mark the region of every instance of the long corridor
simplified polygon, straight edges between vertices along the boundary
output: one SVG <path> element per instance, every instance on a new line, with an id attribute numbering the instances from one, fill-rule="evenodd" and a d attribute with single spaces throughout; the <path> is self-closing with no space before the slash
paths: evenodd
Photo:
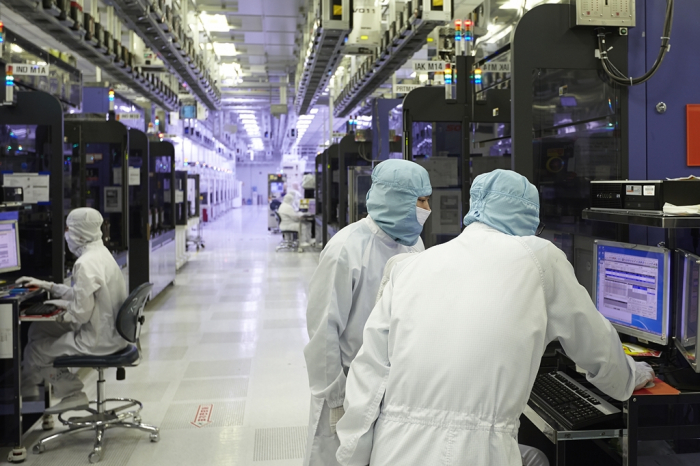
<path id="1" fill-rule="evenodd" d="M 318 262 L 318 253 L 274 252 L 281 237 L 267 233 L 267 207 L 245 206 L 230 212 L 204 229 L 206 248 L 194 254 L 177 275 L 176 283 L 151 302 L 146 309 L 146 323 L 141 335 L 143 359 L 138 367 L 126 369 L 126 381 L 116 381 L 114 370 L 106 375 L 107 397 L 129 397 L 144 402 L 143 422 L 161 426 L 160 443 L 150 443 L 147 434 L 121 430 L 107 430 L 103 465 L 157 466 L 162 465 L 225 465 L 298 466 L 305 448 L 309 395 L 303 348 L 308 340 L 305 319 L 308 282 Z M 68 440 L 56 443 L 40 455 L 29 454 L 25 464 L 57 466 L 87 464 L 93 441 L 91 434 L 78 434 Z M 87 396 L 94 398 L 96 375 L 93 370 L 85 380 Z M 45 433 L 39 429 L 32 433 L 26 444 L 28 451 L 34 440 Z"/>

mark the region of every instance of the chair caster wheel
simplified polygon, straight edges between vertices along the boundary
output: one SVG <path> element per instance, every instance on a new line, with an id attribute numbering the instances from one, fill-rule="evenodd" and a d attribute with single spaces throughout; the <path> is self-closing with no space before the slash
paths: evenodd
<path id="1" fill-rule="evenodd" d="M 46 431 L 51 430 L 54 428 L 54 420 L 52 415 L 44 415 L 43 419 L 42 420 L 42 429 Z"/>
<path id="2" fill-rule="evenodd" d="M 89 456 L 89 461 L 92 465 L 93 464 L 100 462 L 103 458 L 103 451 L 100 447 L 99 449 L 95 449 Z"/>
<path id="3" fill-rule="evenodd" d="M 17 463 L 25 461 L 27 457 L 27 452 L 25 447 L 16 447 L 8 453 L 8 463 Z"/>
<path id="4" fill-rule="evenodd" d="M 150 441 L 154 443 L 157 443 L 160 439 L 159 433 L 153 433 L 151 434 L 150 435 Z"/>
<path id="5" fill-rule="evenodd" d="M 133 423 L 137 424 L 141 424 L 142 420 L 143 419 L 139 416 L 135 416 L 133 419 Z"/>
<path id="6" fill-rule="evenodd" d="M 42 443 L 38 443 L 33 447 L 32 452 L 35 454 L 40 454 L 44 452 L 46 448 L 44 444 Z"/>

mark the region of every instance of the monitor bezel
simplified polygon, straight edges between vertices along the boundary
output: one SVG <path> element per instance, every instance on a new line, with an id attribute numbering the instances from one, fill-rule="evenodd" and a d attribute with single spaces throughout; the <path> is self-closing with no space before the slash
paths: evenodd
<path id="1" fill-rule="evenodd" d="M 21 259 L 19 237 L 19 222 L 16 220 L 0 220 L 0 225 L 7 224 L 14 224 L 15 236 L 16 245 L 17 261 L 17 266 L 5 268 L 0 268 L 0 274 L 5 273 L 21 270 Z"/>
<path id="2" fill-rule="evenodd" d="M 676 307 L 681 309 L 676 316 L 676 331 L 679 332 L 673 339 L 677 348 L 681 354 L 696 373 L 700 373 L 700 366 L 697 360 L 697 337 L 693 337 L 689 339 L 685 339 L 686 331 L 686 317 L 689 310 L 688 306 L 692 284 L 692 260 L 700 265 L 700 256 L 681 249 L 677 249 L 678 254 L 682 256 L 683 264 L 682 263 L 683 281 L 682 294 L 680 306 Z M 695 348 L 695 355 L 691 356 L 686 348 L 686 344 L 692 344 Z M 700 322 L 697 322 L 698 330 L 700 330 Z M 700 283 L 698 292 L 700 296 Z"/>
<path id="3" fill-rule="evenodd" d="M 629 327 L 610 321 L 605 315 L 601 313 L 613 326 L 618 332 L 618 333 L 642 339 L 649 342 L 666 346 L 672 343 L 669 337 L 670 303 L 670 250 L 666 248 L 655 246 L 650 246 L 602 240 L 594 240 L 594 247 L 593 288 L 593 301 L 597 310 L 598 272 L 599 265 L 598 260 L 598 250 L 599 246 L 606 246 L 640 250 L 657 253 L 662 253 L 664 257 L 664 268 L 663 272 L 664 280 L 664 293 L 662 319 L 662 333 L 659 335 Z"/>

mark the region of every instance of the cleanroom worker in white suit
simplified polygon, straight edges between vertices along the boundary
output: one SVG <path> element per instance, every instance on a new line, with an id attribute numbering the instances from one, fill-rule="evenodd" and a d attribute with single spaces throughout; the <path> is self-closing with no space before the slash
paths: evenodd
<path id="1" fill-rule="evenodd" d="M 58 299 L 46 301 L 66 310 L 60 322 L 36 322 L 31 325 L 25 350 L 22 371 L 22 396 L 32 396 L 42 381 L 52 384 L 55 396 L 63 400 L 45 411 L 48 415 L 88 405 L 87 395 L 82 391 L 83 384 L 78 377 L 65 368 L 53 368 L 53 362 L 57 357 L 79 355 L 108 355 L 125 348 L 128 343 L 116 331 L 116 318 L 120 308 L 127 298 L 127 290 L 121 270 L 112 255 L 102 242 L 102 216 L 97 210 L 90 208 L 79 208 L 70 212 L 66 221 L 67 229 L 65 237 L 69 250 L 78 257 L 73 268 L 71 287 L 27 277 L 21 278 L 16 282 L 45 289 Z"/>
<path id="2" fill-rule="evenodd" d="M 284 196 L 282 204 L 279 207 L 277 212 L 280 217 L 280 231 L 293 231 L 299 233 L 300 229 L 300 222 L 304 215 L 296 209 L 294 205 L 295 199 L 295 194 L 289 193 Z"/>
<path id="3" fill-rule="evenodd" d="M 335 456 L 339 443 L 334 427 L 342 415 L 347 372 L 362 343 L 362 335 L 365 324 L 374 305 L 386 262 L 394 255 L 412 251 L 422 251 L 424 247 L 419 235 L 430 212 L 427 198 L 432 192 L 427 171 L 416 163 L 403 160 L 388 160 L 379 164 L 372 172 L 372 186 L 367 195 L 368 217 L 344 228 L 330 240 L 321 254 L 319 266 L 311 279 L 307 312 L 307 323 L 310 341 L 304 350 L 311 391 L 311 407 L 308 442 L 303 465 L 320 466 L 332 466 L 337 464 Z"/>
<path id="4" fill-rule="evenodd" d="M 549 462 L 545 454 L 536 448 L 525 445 L 519 444 L 518 445 L 522 459 L 522 466 L 549 466 Z M 391 278 L 391 272 L 398 263 L 418 256 L 414 253 L 405 253 L 394 256 L 390 259 L 385 266 L 384 273 L 378 293 L 376 301 L 378 303 L 381 299 L 384 290 Z"/>
<path id="5" fill-rule="evenodd" d="M 344 466 L 387 465 L 418 466 L 432 465 L 521 466 L 523 462 L 517 442 L 519 419 L 528 400 L 546 345 L 557 338 L 567 353 L 587 374 L 587 379 L 601 390 L 620 401 L 629 398 L 635 388 L 643 386 L 655 376 L 649 366 L 626 357 L 615 329 L 596 309 L 585 289 L 579 285 L 567 257 L 550 242 L 535 236 L 539 223 L 539 197 L 536 188 L 521 176 L 511 171 L 497 170 L 476 178 L 471 189 L 471 208 L 464 221 L 466 228 L 458 238 L 397 264 L 379 302 L 366 322 L 362 347 L 353 362 L 347 380 L 344 415 L 336 426 L 341 443 L 336 459 Z"/>

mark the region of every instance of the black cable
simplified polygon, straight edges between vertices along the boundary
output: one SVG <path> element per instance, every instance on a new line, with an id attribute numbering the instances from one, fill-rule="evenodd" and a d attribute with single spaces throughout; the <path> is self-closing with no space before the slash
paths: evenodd
<path id="1" fill-rule="evenodd" d="M 667 5 L 659 53 L 655 61 L 650 70 L 640 77 L 636 78 L 626 76 L 618 70 L 608 57 L 608 49 L 605 48 L 605 31 L 602 27 L 597 29 L 598 45 L 599 52 L 602 65 L 605 72 L 614 82 L 621 85 L 630 86 L 641 84 L 647 81 L 657 72 L 670 48 L 670 42 L 674 8 L 674 0 L 667 0 Z"/>

